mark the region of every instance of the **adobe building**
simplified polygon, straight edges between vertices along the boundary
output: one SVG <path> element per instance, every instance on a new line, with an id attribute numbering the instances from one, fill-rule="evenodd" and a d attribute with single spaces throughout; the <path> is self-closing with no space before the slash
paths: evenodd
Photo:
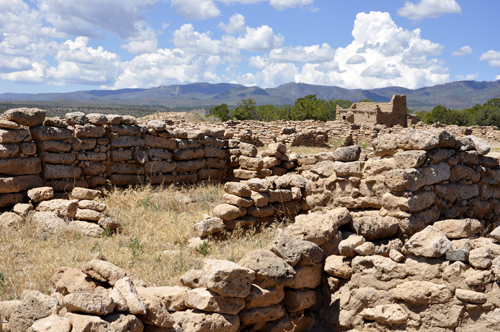
<path id="1" fill-rule="evenodd" d="M 407 114 L 406 95 L 394 95 L 389 103 L 367 102 L 353 103 L 349 109 L 344 109 L 337 105 L 336 114 L 336 119 L 362 125 L 373 125 L 382 124 L 388 127 L 399 125 L 403 127 L 407 127 Z"/>

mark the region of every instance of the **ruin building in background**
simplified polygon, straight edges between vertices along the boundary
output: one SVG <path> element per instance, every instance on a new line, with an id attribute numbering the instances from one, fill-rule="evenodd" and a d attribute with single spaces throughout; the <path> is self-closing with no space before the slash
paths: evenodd
<path id="1" fill-rule="evenodd" d="M 407 127 L 407 112 L 406 95 L 394 95 L 389 103 L 369 102 L 353 103 L 350 108 L 344 109 L 337 105 L 336 114 L 336 120 L 345 121 L 362 125 L 374 125 L 381 124 L 390 127 L 397 125 L 404 127 Z"/>

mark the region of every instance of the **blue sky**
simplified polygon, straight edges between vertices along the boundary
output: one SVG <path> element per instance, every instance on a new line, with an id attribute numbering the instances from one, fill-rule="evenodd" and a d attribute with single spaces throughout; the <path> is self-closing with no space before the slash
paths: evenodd
<path id="1" fill-rule="evenodd" d="M 347 0 L 125 0 L 0 0 L 0 93 L 11 92 L 23 93 L 56 92 L 96 89 L 145 88 L 165 85 L 204 82 L 216 83 L 225 82 L 271 87 L 291 82 L 296 82 L 364 89 L 397 86 L 417 88 L 459 80 L 493 81 L 500 78 L 500 21 L 497 17 L 500 7 L 499 0 Z"/>

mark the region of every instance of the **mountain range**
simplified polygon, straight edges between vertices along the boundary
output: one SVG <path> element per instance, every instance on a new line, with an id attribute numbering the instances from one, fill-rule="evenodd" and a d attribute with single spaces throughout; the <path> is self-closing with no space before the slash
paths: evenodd
<path id="1" fill-rule="evenodd" d="M 167 107 L 209 107 L 225 103 L 229 105 L 234 105 L 242 99 L 253 98 L 258 105 L 265 104 L 281 105 L 294 103 L 296 99 L 307 95 L 316 94 L 319 99 L 342 99 L 356 102 L 366 99 L 370 99 L 375 102 L 388 102 L 394 94 L 403 94 L 407 95 L 408 108 L 415 111 L 422 110 L 430 110 L 439 104 L 452 109 L 461 109 L 471 107 L 478 103 L 482 104 L 493 98 L 500 98 L 500 80 L 488 82 L 459 81 L 417 89 L 410 89 L 399 87 L 390 87 L 375 89 L 349 89 L 333 86 L 314 85 L 301 83 L 289 83 L 273 88 L 248 87 L 237 84 L 221 83 L 217 84 L 203 83 L 163 86 L 145 89 L 93 90 L 62 93 L 41 93 L 35 94 L 21 93 L 6 93 L 0 94 L 0 101 L 19 101 L 88 104 L 157 105 Z"/>

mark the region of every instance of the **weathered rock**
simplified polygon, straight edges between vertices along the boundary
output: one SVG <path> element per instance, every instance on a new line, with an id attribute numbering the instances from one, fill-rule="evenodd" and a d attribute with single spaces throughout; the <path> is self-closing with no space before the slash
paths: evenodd
<path id="1" fill-rule="evenodd" d="M 391 326 L 396 325 L 400 325 L 406 323 L 408 318 L 408 315 L 404 309 L 400 305 L 396 304 L 385 304 L 383 305 L 379 305 L 374 308 L 368 308 L 364 309 L 360 314 L 364 318 L 368 320 L 373 320 L 382 324 Z"/>
<path id="2" fill-rule="evenodd" d="M 194 309 L 198 309 L 204 311 L 221 313 L 235 315 L 245 306 L 245 300 L 242 298 L 237 298 L 225 297 L 217 294 L 207 289 L 201 288 L 197 288 L 187 292 L 184 297 L 185 303 L 188 307 Z"/>
<path id="3" fill-rule="evenodd" d="M 76 214 L 78 207 L 78 201 L 74 200 L 56 199 L 48 201 L 42 201 L 37 207 L 37 211 L 46 212 L 53 212 L 57 215 L 62 218 L 74 218 Z"/>
<path id="4" fill-rule="evenodd" d="M 390 258 L 385 257 L 377 255 L 370 256 L 358 256 L 354 258 L 351 263 L 352 270 L 356 274 L 370 275 L 380 280 L 385 281 L 390 280 L 396 278 L 400 279 L 405 278 L 408 274 L 405 264 L 399 264 L 395 262 Z"/>
<path id="5" fill-rule="evenodd" d="M 250 309 L 258 307 L 266 307 L 274 305 L 280 303 L 284 298 L 284 294 L 283 287 L 274 287 L 264 288 L 257 285 L 253 284 L 251 288 L 250 294 L 245 299 L 245 309 Z"/>
<path id="6" fill-rule="evenodd" d="M 342 256 L 332 255 L 326 258 L 324 270 L 332 276 L 344 279 L 350 279 L 353 273 L 352 269 L 349 265 L 344 262 L 345 258 Z"/>
<path id="7" fill-rule="evenodd" d="M 144 326 L 140 320 L 134 315 L 128 315 L 115 312 L 102 318 L 102 319 L 106 321 L 109 325 L 110 330 L 117 332 L 144 332 Z"/>
<path id="8" fill-rule="evenodd" d="M 349 146 L 341 148 L 336 149 L 333 153 L 333 156 L 336 161 L 348 162 L 352 161 L 356 161 L 359 159 L 361 152 L 361 146 L 357 145 L 352 145 L 354 146 Z"/>
<path id="9" fill-rule="evenodd" d="M 252 206 L 255 202 L 250 198 L 240 197 L 235 195 L 229 194 L 224 194 L 223 199 L 226 204 L 247 208 Z"/>
<path id="10" fill-rule="evenodd" d="M 318 163 L 312 167 L 311 172 L 313 172 L 323 177 L 328 177 L 332 175 L 335 171 L 334 167 L 335 163 L 334 161 L 327 160 Z"/>
<path id="11" fill-rule="evenodd" d="M 99 196 L 101 193 L 101 191 L 77 187 L 74 187 L 71 193 L 71 196 L 75 199 L 92 200 Z"/>
<path id="12" fill-rule="evenodd" d="M 73 231 L 85 236 L 97 238 L 101 237 L 104 231 L 105 230 L 98 225 L 93 223 L 78 220 L 74 220 L 69 223 L 69 226 Z"/>
<path id="13" fill-rule="evenodd" d="M 138 317 L 143 323 L 167 328 L 174 326 L 174 319 L 168 311 L 166 306 L 161 299 L 155 296 L 147 294 L 140 294 L 139 296 L 141 300 L 144 304 L 146 308 L 146 313 L 137 315 Z M 127 300 L 127 305 L 129 303 Z"/>
<path id="14" fill-rule="evenodd" d="M 214 208 L 213 213 L 218 217 L 226 221 L 232 220 L 245 216 L 247 213 L 247 209 L 245 208 L 235 206 L 227 204 L 219 204 Z"/>
<path id="15" fill-rule="evenodd" d="M 37 232 L 41 233 L 56 234 L 66 229 L 67 229 L 67 225 L 64 220 L 54 212 L 46 211 L 44 212 L 35 212 L 31 220 L 33 224 L 37 225 Z"/>
<path id="16" fill-rule="evenodd" d="M 176 286 L 171 287 L 167 286 L 161 287 L 135 287 L 141 299 L 143 295 L 149 295 L 157 297 L 161 299 L 161 300 L 169 311 L 179 311 L 183 310 L 187 308 L 184 301 L 184 296 L 190 289 L 186 287 Z"/>
<path id="17" fill-rule="evenodd" d="M 364 256 L 368 256 L 374 253 L 375 251 L 375 245 L 371 242 L 366 242 L 358 246 L 354 249 L 357 254 Z"/>
<path id="18" fill-rule="evenodd" d="M 100 212 L 104 212 L 105 211 L 107 207 L 105 204 L 101 203 L 91 200 L 80 200 L 78 203 L 78 207 L 81 209 L 88 209 Z"/>
<path id="19" fill-rule="evenodd" d="M 205 313 L 201 311 L 189 309 L 185 311 L 178 311 L 172 314 L 174 319 L 176 328 L 184 332 L 209 332 L 213 331 L 228 332 L 236 332 L 240 326 L 240 321 L 238 317 L 239 316 L 215 313 Z"/>
<path id="20" fill-rule="evenodd" d="M 254 157 L 256 156 L 258 151 L 256 147 L 254 145 L 242 142 L 239 145 L 239 150 L 240 150 L 242 155 L 245 156 L 250 157 Z"/>
<path id="21" fill-rule="evenodd" d="M 481 138 L 477 137 L 473 135 L 469 135 L 471 136 L 468 136 L 473 142 L 476 150 L 479 155 L 481 156 L 485 155 L 489 153 L 491 148 L 490 144 L 485 140 Z"/>
<path id="22" fill-rule="evenodd" d="M 94 259 L 84 264 L 82 268 L 82 272 L 94 279 L 99 281 L 108 283 L 113 286 L 119 280 L 127 276 L 127 272 L 123 269 L 107 261 Z"/>
<path id="23" fill-rule="evenodd" d="M 323 252 L 319 246 L 311 242 L 298 240 L 290 236 L 282 230 L 278 229 L 274 240 L 270 246 L 270 250 L 279 257 L 285 260 L 289 264 L 293 266 L 299 263 L 303 265 L 313 265 L 321 262 L 323 257 Z"/>
<path id="24" fill-rule="evenodd" d="M 203 237 L 211 234 L 220 232 L 226 227 L 222 219 L 220 218 L 215 217 L 213 218 L 209 218 L 199 222 L 194 225 L 193 228 L 195 236 L 199 237 Z"/>
<path id="25" fill-rule="evenodd" d="M 405 245 L 406 250 L 411 253 L 418 256 L 431 257 L 440 257 L 446 254 L 448 250 L 452 249 L 452 243 L 438 229 L 432 226 L 428 226 L 424 230 L 412 236 Z"/>
<path id="26" fill-rule="evenodd" d="M 75 213 L 75 218 L 79 220 L 95 221 L 99 221 L 100 219 L 105 217 L 104 215 L 97 211 L 89 209 L 82 209 L 78 208 L 76 214 Z"/>
<path id="27" fill-rule="evenodd" d="M 422 165 L 427 157 L 427 153 L 424 151 L 403 151 L 395 154 L 393 157 L 399 169 L 416 168 Z"/>
<path id="28" fill-rule="evenodd" d="M 36 321 L 30 328 L 27 332 L 70 332 L 72 329 L 71 323 L 69 318 L 65 317 L 61 317 L 55 314 L 53 314 L 47 317 Z"/>
<path id="29" fill-rule="evenodd" d="M 21 125 L 27 126 L 31 127 L 43 124 L 46 114 L 45 110 L 40 109 L 36 108 L 19 108 L 7 110 L 4 114 L 7 120 L 12 121 Z"/>
<path id="30" fill-rule="evenodd" d="M 249 325 L 258 324 L 269 321 L 274 321 L 284 316 L 286 313 L 285 309 L 279 304 L 275 305 L 261 308 L 243 309 L 239 314 L 239 317 L 242 325 Z"/>
<path id="31" fill-rule="evenodd" d="M 366 241 L 364 237 L 359 235 L 353 235 L 355 234 L 351 235 L 347 238 L 341 241 L 339 245 L 339 254 L 346 257 L 353 257 L 357 254 L 356 253 L 355 249 Z"/>
<path id="32" fill-rule="evenodd" d="M 96 315 L 106 315 L 112 312 L 115 306 L 115 304 L 111 298 L 99 295 L 92 293 L 73 293 L 65 296 L 63 301 L 66 308 L 69 312 L 75 312 L 91 314 Z"/>
<path id="33" fill-rule="evenodd" d="M 296 216 L 295 223 L 287 227 L 284 232 L 288 234 L 295 239 L 313 242 L 317 245 L 320 246 L 329 241 L 335 234 L 339 225 L 339 220 L 334 219 L 331 214 L 311 213 L 306 215 L 300 215 Z M 348 218 L 350 219 L 350 214 Z"/>
<path id="34" fill-rule="evenodd" d="M 460 300 L 467 302 L 481 304 L 486 302 L 487 298 L 486 294 L 465 289 L 456 289 L 455 292 L 455 296 Z"/>
<path id="35" fill-rule="evenodd" d="M 74 313 L 66 313 L 65 317 L 69 318 L 72 327 L 71 332 L 97 332 L 104 331 L 108 330 L 109 324 L 99 316 L 83 315 Z"/>
<path id="36" fill-rule="evenodd" d="M 136 289 L 134 285 L 129 277 L 124 277 L 124 278 L 117 280 L 114 286 L 114 288 L 118 290 L 123 297 L 125 298 L 129 312 L 133 314 L 146 314 L 146 306 L 139 296 Z"/>
<path id="37" fill-rule="evenodd" d="M 472 266 L 476 268 L 485 269 L 490 267 L 492 263 L 493 256 L 489 248 L 487 247 L 479 247 L 474 249 L 469 252 L 469 262 Z"/>
<path id="38" fill-rule="evenodd" d="M 270 251 L 261 249 L 249 252 L 237 263 L 254 271 L 257 279 L 266 280 L 270 282 L 276 286 L 280 286 L 284 285 L 295 276 L 296 272 L 290 265 Z"/>
<path id="39" fill-rule="evenodd" d="M 378 211 L 370 212 L 352 213 L 352 227 L 356 234 L 363 236 L 367 240 L 371 241 L 383 238 L 388 238 L 394 236 L 397 232 L 399 228 L 399 223 L 397 219 L 392 217 L 384 217 L 380 216 Z"/>
<path id="40" fill-rule="evenodd" d="M 254 279 L 256 274 L 251 267 L 248 268 L 242 265 L 223 260 L 212 260 L 208 259 L 204 261 L 203 272 L 204 283 L 208 289 L 222 296 L 235 297 L 245 297 L 249 294 L 251 285 Z"/>
<path id="41" fill-rule="evenodd" d="M 407 281 L 398 285 L 389 291 L 392 296 L 398 299 L 415 304 L 427 304 L 446 303 L 452 299 L 452 295 L 445 285 L 437 284 L 426 281 Z"/>
<path id="42" fill-rule="evenodd" d="M 27 331 L 32 324 L 36 321 L 43 318 L 47 317 L 51 314 L 51 310 L 44 304 L 36 298 L 32 296 L 28 296 L 23 299 L 21 304 L 15 308 L 11 314 L 9 324 L 10 322 L 10 328 L 12 332 L 23 332 Z"/>
<path id="43" fill-rule="evenodd" d="M 313 289 L 317 287 L 321 284 L 321 280 L 322 274 L 323 269 L 321 264 L 320 264 L 306 266 L 298 265 L 294 267 L 296 274 L 291 280 L 286 283 L 286 287 L 296 289 Z"/>
<path id="44" fill-rule="evenodd" d="M 33 203 L 36 203 L 45 200 L 51 199 L 54 195 L 54 189 L 51 187 L 40 187 L 38 188 L 30 189 L 27 194 Z"/>
<path id="45" fill-rule="evenodd" d="M 5 212 L 1 214 L 0 215 L 0 229 L 3 228 L 8 228 L 17 229 L 23 221 L 23 218 L 17 214 L 13 212 Z"/>
<path id="46" fill-rule="evenodd" d="M 189 270 L 181 276 L 180 280 L 183 285 L 191 288 L 206 287 L 206 285 L 203 271 L 201 270 Z"/>
<path id="47" fill-rule="evenodd" d="M 66 295 L 71 293 L 92 292 L 98 285 L 98 283 L 90 278 L 79 269 L 70 267 L 60 267 L 55 270 L 51 281 L 53 286 L 55 290 L 63 295 Z"/>

